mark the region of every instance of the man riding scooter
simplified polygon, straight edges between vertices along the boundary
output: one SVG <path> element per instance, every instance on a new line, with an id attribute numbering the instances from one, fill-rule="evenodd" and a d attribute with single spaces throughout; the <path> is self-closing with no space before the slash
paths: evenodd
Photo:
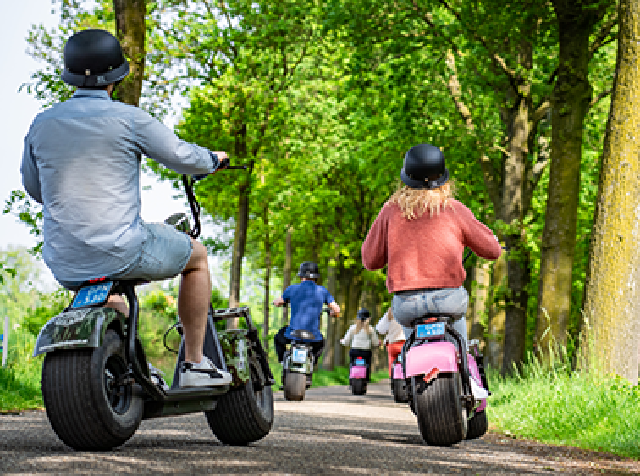
<path id="1" fill-rule="evenodd" d="M 328 305 L 331 315 L 339 315 L 340 307 L 326 288 L 315 283 L 320 276 L 317 263 L 308 261 L 300 264 L 298 275 L 301 279 L 300 283 L 288 287 L 281 296 L 272 301 L 275 306 L 283 306 L 286 302 L 290 302 L 291 308 L 291 317 L 289 325 L 282 327 L 274 338 L 274 342 L 279 362 L 282 363 L 287 344 L 292 341 L 292 332 L 296 330 L 305 330 L 313 333 L 313 339 L 311 345 L 313 350 L 314 364 L 318 361 L 324 347 L 324 339 L 319 329 L 319 321 L 324 303 Z"/>

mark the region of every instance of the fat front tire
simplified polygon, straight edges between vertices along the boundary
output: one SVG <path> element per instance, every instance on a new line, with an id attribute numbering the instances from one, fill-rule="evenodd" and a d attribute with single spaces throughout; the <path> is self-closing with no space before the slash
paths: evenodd
<path id="1" fill-rule="evenodd" d="M 412 385 L 413 399 L 420 432 L 426 443 L 430 445 L 443 446 L 448 446 L 458 443 L 466 438 L 467 430 L 467 415 L 466 408 L 461 401 L 462 389 L 460 373 L 453 374 L 442 374 L 425 385 L 421 393 L 417 388 L 416 379 L 412 377 Z"/>
<path id="2" fill-rule="evenodd" d="M 474 413 L 473 417 L 468 420 L 468 427 L 467 432 L 466 439 L 473 439 L 478 438 L 482 436 L 487 432 L 488 428 L 488 420 L 485 409 L 481 411 Z"/>
<path id="3" fill-rule="evenodd" d="M 87 348 L 52 352 L 46 355 L 43 363 L 42 376 L 42 392 L 47 416 L 54 431 L 65 444 L 77 450 L 86 451 L 107 451 L 123 444 L 133 435 L 139 426 L 143 415 L 143 401 L 140 396 L 136 396 L 131 385 L 115 386 L 116 382 L 127 370 L 123 340 L 114 330 L 108 330 L 100 347 L 93 349 Z"/>
<path id="4" fill-rule="evenodd" d="M 394 401 L 397 403 L 405 403 L 409 402 L 408 387 L 405 380 L 401 379 L 393 379 L 392 382 Z"/>
<path id="5" fill-rule="evenodd" d="M 352 393 L 354 395 L 365 395 L 367 390 L 367 383 L 365 379 L 361 379 L 357 378 L 359 379 L 352 379 L 352 385 L 351 383 Z"/>
<path id="6" fill-rule="evenodd" d="M 220 397 L 214 410 L 205 412 L 209 426 L 214 434 L 222 443 L 230 445 L 243 446 L 259 440 L 268 434 L 272 427 L 274 419 L 274 410 L 273 395 L 271 386 L 265 386 L 260 391 L 256 391 L 250 378 L 244 386 L 232 390 Z"/>
<path id="7" fill-rule="evenodd" d="M 301 401 L 304 399 L 306 387 L 306 375 L 301 373 L 293 372 L 285 372 L 284 395 L 285 400 L 294 401 Z"/>

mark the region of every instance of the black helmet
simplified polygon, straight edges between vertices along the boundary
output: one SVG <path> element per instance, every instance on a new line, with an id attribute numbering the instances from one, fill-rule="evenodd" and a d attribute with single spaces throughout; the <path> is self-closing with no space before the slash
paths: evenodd
<path id="1" fill-rule="evenodd" d="M 69 38 L 64 47 L 64 69 L 62 75 L 63 81 L 73 86 L 82 87 L 103 87 L 121 80 L 129 73 L 129 65 L 124 56 L 119 41 L 110 33 L 104 30 L 96 29 L 87 29 L 74 34 Z"/>
<path id="2" fill-rule="evenodd" d="M 314 262 L 309 261 L 301 263 L 299 270 L 298 275 L 300 278 L 316 279 L 320 277 L 318 269 L 318 265 Z"/>
<path id="3" fill-rule="evenodd" d="M 370 318 L 370 311 L 365 308 L 361 308 L 363 309 L 358 310 L 357 315 L 357 319 L 364 321 Z"/>
<path id="4" fill-rule="evenodd" d="M 403 182 L 411 188 L 422 189 L 434 189 L 443 185 L 449 180 L 449 172 L 445 165 L 444 153 L 438 148 L 429 144 L 419 144 L 409 149 L 405 155 L 403 167 L 401 171 L 401 178 Z"/>

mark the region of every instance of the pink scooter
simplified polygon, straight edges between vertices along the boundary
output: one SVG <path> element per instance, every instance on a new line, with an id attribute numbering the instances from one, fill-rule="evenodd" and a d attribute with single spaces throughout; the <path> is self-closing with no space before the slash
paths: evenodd
<path id="1" fill-rule="evenodd" d="M 459 316 L 440 313 L 428 313 L 414 321 L 412 334 L 406 341 L 401 354 L 403 371 L 409 388 L 408 397 L 411 408 L 416 415 L 422 437 L 429 445 L 448 446 L 466 439 L 480 438 L 487 430 L 486 399 L 489 395 L 482 360 L 477 341 L 470 342 L 470 352 L 465 352 L 466 358 L 461 358 L 462 338 L 451 324 Z"/>
<path id="2" fill-rule="evenodd" d="M 400 353 L 396 358 L 392 367 L 391 384 L 391 388 L 395 403 L 407 403 L 409 400 L 409 390 L 410 386 L 405 378 L 402 367 L 402 354 Z"/>
<path id="3" fill-rule="evenodd" d="M 360 357 L 356 357 L 354 363 L 350 364 L 350 370 L 349 381 L 351 389 L 353 395 L 362 395 L 366 394 L 367 386 L 367 372 L 368 366 L 364 358 Z"/>

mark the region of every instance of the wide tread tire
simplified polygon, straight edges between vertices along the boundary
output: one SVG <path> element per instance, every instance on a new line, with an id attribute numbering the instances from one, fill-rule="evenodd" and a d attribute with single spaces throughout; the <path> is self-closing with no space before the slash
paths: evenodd
<path id="1" fill-rule="evenodd" d="M 268 434 L 272 427 L 274 419 L 274 410 L 273 395 L 271 386 L 265 386 L 259 395 L 253 391 L 253 382 L 249 379 L 243 387 L 233 389 L 218 399 L 215 410 L 205 412 L 210 429 L 221 442 L 229 445 L 242 446 L 259 440 Z"/>
<path id="2" fill-rule="evenodd" d="M 139 426 L 143 415 L 143 401 L 139 396 L 134 395 L 131 386 L 125 387 L 125 398 L 115 399 L 120 402 L 117 413 L 109 402 L 105 386 L 106 376 L 105 368 L 109 359 L 112 374 L 114 365 L 126 371 L 124 345 L 119 335 L 114 330 L 108 330 L 100 347 L 93 349 L 86 348 L 53 352 L 46 355 L 43 363 L 41 387 L 47 416 L 54 431 L 65 444 L 77 450 L 86 451 L 108 451 L 125 443 L 135 432 Z"/>
<path id="3" fill-rule="evenodd" d="M 306 387 L 306 375 L 301 373 L 293 372 L 285 372 L 284 396 L 285 400 L 294 401 L 301 401 L 304 399 Z"/>
<path id="4" fill-rule="evenodd" d="M 462 386 L 459 372 L 452 374 L 442 374 L 428 383 L 422 393 L 416 392 L 415 380 L 412 380 L 413 399 L 420 432 L 427 445 L 448 446 L 458 443 L 466 438 L 467 428 L 467 418 L 466 409 L 462 404 L 461 398 Z"/>
<path id="5" fill-rule="evenodd" d="M 352 389 L 352 394 L 355 395 L 365 395 L 367 390 L 367 383 L 365 379 L 363 379 L 357 378 L 359 379 L 354 379 L 353 378 L 351 387 Z"/>
<path id="6" fill-rule="evenodd" d="M 394 401 L 397 403 L 407 403 L 409 400 L 408 390 L 408 386 L 405 380 L 397 379 L 392 379 Z"/>
<path id="7" fill-rule="evenodd" d="M 473 439 L 478 438 L 482 436 L 487 432 L 488 428 L 488 419 L 486 413 L 486 409 L 479 412 L 475 412 L 473 417 L 468 420 L 468 427 L 467 432 L 466 439 Z"/>

